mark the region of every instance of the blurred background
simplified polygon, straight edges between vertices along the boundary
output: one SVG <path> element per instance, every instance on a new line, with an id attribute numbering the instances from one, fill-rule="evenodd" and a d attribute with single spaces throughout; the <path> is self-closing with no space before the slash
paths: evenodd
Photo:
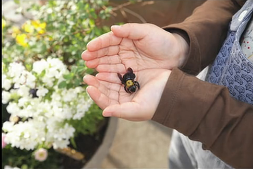
<path id="1" fill-rule="evenodd" d="M 172 130 L 161 125 L 151 121 L 141 122 L 132 122 L 120 119 L 117 119 L 116 134 L 111 136 L 114 137 L 110 148 L 105 158 L 101 159 L 97 163 L 103 168 L 168 168 L 168 152 L 170 144 L 170 139 Z M 168 25 L 172 23 L 177 23 L 182 21 L 191 14 L 196 7 L 202 4 L 206 0 L 142 0 L 138 0 L 133 3 L 127 0 L 109 0 L 109 5 L 116 8 L 109 20 L 103 20 L 102 25 L 110 26 L 115 23 L 129 23 L 133 22 L 142 23 L 151 23 L 161 27 Z M 21 18 L 15 14 L 14 10 L 15 6 L 10 0 L 2 0 L 2 10 L 6 17 L 12 18 L 12 20 L 23 22 Z M 47 2 L 44 0 L 39 1 L 42 3 Z"/>

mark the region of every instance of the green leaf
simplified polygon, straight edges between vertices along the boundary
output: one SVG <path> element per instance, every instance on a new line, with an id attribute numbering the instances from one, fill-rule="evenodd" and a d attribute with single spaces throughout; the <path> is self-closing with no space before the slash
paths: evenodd
<path id="1" fill-rule="evenodd" d="M 76 72 L 79 73 L 83 72 L 85 69 L 85 67 L 84 66 L 80 67 L 82 66 L 78 66 Z"/>
<path id="2" fill-rule="evenodd" d="M 13 1 L 17 4 L 20 4 L 20 0 L 15 0 Z"/>
<path id="3" fill-rule="evenodd" d="M 76 141 L 75 143 L 74 137 L 71 137 L 70 140 L 71 143 L 75 149 L 77 148 Z"/>
<path id="4" fill-rule="evenodd" d="M 58 88 L 66 88 L 67 84 L 66 81 L 63 81 L 59 83 Z"/>
<path id="5" fill-rule="evenodd" d="M 32 69 L 32 65 L 30 64 L 26 64 L 25 66 L 28 71 L 31 71 Z"/>
<path id="6" fill-rule="evenodd" d="M 79 86 L 82 81 L 83 80 L 77 79 L 76 78 L 74 82 L 75 86 Z"/>
<path id="7" fill-rule="evenodd" d="M 94 69 L 87 68 L 85 72 L 88 74 L 93 74 L 94 73 Z"/>
<path id="8" fill-rule="evenodd" d="M 66 87 L 68 89 L 72 88 L 73 86 L 73 84 L 72 83 L 68 83 Z"/>
<path id="9" fill-rule="evenodd" d="M 46 75 L 46 70 L 44 70 L 40 73 L 39 77 L 41 78 L 44 77 L 45 73 Z"/>
<path id="10" fill-rule="evenodd" d="M 25 164 L 24 163 L 21 167 L 21 169 L 28 169 L 28 166 Z"/>
<path id="11" fill-rule="evenodd" d="M 74 75 L 73 73 L 68 73 L 70 74 L 64 74 L 63 77 L 64 79 L 69 80 L 73 79 Z"/>

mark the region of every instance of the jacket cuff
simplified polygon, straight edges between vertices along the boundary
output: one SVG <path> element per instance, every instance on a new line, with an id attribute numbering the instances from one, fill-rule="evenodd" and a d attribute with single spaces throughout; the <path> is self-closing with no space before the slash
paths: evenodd
<path id="1" fill-rule="evenodd" d="M 173 24 L 169 26 L 165 27 L 163 27 L 163 29 L 171 33 L 176 33 L 183 37 L 189 45 L 189 51 L 186 62 L 180 67 L 178 68 L 185 72 L 189 74 L 196 75 L 201 71 L 201 68 L 197 65 L 201 65 L 200 52 L 201 51 L 197 48 L 198 44 L 197 38 L 194 35 L 187 31 L 188 30 L 184 25 L 179 23 L 180 24 Z"/>

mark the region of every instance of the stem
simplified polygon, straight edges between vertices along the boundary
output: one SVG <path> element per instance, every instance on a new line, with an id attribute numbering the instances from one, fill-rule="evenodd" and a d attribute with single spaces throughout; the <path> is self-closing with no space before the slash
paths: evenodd
<path id="1" fill-rule="evenodd" d="M 85 156 L 83 153 L 79 152 L 72 148 L 68 147 L 67 148 L 57 149 L 55 150 L 58 152 L 66 155 L 70 157 L 71 158 L 75 159 L 76 160 L 83 160 Z"/>

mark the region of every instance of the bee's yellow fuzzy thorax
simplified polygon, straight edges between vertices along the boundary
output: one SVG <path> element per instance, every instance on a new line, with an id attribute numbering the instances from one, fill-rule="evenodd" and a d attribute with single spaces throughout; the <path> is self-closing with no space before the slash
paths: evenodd
<path id="1" fill-rule="evenodd" d="M 132 80 L 127 80 L 126 83 L 126 87 L 130 87 L 134 85 Z"/>

